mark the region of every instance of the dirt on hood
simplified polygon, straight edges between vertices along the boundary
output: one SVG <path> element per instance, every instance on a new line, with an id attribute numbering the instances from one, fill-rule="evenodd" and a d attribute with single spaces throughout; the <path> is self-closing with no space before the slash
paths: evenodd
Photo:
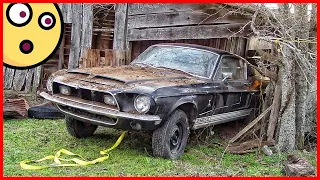
<path id="1" fill-rule="evenodd" d="M 204 82 L 186 73 L 176 70 L 167 69 L 159 68 L 143 67 L 131 65 L 127 66 L 115 67 L 101 67 L 91 68 L 77 69 L 70 71 L 64 75 L 56 79 L 55 81 L 59 81 L 65 83 L 76 85 L 85 86 L 91 86 L 97 88 L 100 90 L 121 89 L 128 86 L 147 85 L 156 84 L 157 87 L 173 86 L 178 85 L 194 84 Z"/>

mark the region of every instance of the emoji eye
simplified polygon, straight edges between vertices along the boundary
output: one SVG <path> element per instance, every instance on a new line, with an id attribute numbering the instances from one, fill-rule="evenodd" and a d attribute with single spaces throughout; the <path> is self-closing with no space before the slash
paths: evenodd
<path id="1" fill-rule="evenodd" d="M 30 5 L 25 3 L 24 4 L 20 3 L 13 3 L 9 5 L 6 11 L 6 15 L 8 20 L 11 24 L 15 26 L 20 27 L 27 25 L 31 20 L 32 18 L 32 9 Z"/>
<path id="2" fill-rule="evenodd" d="M 56 22 L 55 16 L 51 13 L 47 12 L 42 13 L 39 17 L 38 22 L 40 27 L 45 30 L 48 30 L 53 28 Z"/>

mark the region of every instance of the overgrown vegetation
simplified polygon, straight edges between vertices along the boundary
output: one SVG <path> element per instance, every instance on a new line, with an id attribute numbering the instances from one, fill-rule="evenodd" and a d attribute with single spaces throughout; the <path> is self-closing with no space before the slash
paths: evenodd
<path id="1" fill-rule="evenodd" d="M 192 135 L 184 155 L 178 160 L 169 160 L 152 157 L 151 142 L 151 136 L 143 133 L 131 133 L 127 134 L 123 142 L 114 150 L 110 154 L 110 158 L 104 162 L 89 166 L 79 167 L 65 167 L 51 168 L 43 170 L 22 170 L 19 164 L 22 160 L 36 160 L 48 155 L 52 155 L 62 148 L 69 150 L 91 160 L 100 157 L 99 151 L 111 147 L 121 133 L 121 131 L 99 127 L 94 136 L 86 139 L 77 139 L 66 133 L 64 120 L 45 120 L 25 119 L 23 120 L 4 120 L 4 176 L 284 176 L 281 172 L 284 160 L 286 159 L 287 154 L 275 154 L 271 156 L 255 153 L 250 153 L 243 155 L 237 155 L 225 153 L 225 140 L 219 138 L 219 134 L 212 135 L 208 138 L 204 138 L 205 141 L 198 141 L 196 136 Z M 315 166 L 316 162 L 314 152 L 305 153 L 295 152 L 297 154 L 306 158 Z M 229 123 L 224 126 L 226 127 L 235 125 Z M 45 163 L 52 163 L 49 160 Z"/>

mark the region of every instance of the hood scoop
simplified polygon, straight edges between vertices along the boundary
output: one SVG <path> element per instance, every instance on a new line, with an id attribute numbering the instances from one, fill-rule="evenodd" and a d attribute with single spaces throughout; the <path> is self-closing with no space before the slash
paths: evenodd
<path id="1" fill-rule="evenodd" d="M 96 75 L 93 75 L 92 78 L 100 78 L 110 80 L 118 81 L 119 82 L 126 83 L 128 82 L 117 78 L 116 78 L 104 75 L 98 75 L 100 74 Z"/>

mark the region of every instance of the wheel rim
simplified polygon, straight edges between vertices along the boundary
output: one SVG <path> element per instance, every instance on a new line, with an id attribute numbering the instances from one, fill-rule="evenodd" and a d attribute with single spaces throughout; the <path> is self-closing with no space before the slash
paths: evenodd
<path id="1" fill-rule="evenodd" d="M 183 135 L 183 130 L 182 125 L 181 123 L 177 123 L 173 130 L 173 132 L 170 138 L 170 149 L 171 153 L 177 153 L 179 150 L 180 149 Z"/>

